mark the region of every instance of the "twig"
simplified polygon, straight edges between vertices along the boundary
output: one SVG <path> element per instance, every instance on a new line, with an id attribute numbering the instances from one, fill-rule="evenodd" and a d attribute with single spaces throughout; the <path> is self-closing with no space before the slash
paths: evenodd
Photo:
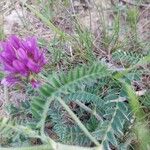
<path id="1" fill-rule="evenodd" d="M 133 2 L 126 0 L 119 0 L 126 4 L 128 3 L 128 4 L 140 7 L 149 7 L 150 5 L 150 4 L 137 4 Z"/>
<path id="2" fill-rule="evenodd" d="M 9 103 L 9 97 L 8 94 L 9 96 L 8 92 L 8 88 L 5 84 L 4 87 L 4 97 L 6 105 L 10 104 Z"/>
<path id="3" fill-rule="evenodd" d="M 75 11 L 74 7 L 73 0 L 70 0 L 71 5 L 73 14 L 75 17 Z"/>
<path id="4" fill-rule="evenodd" d="M 120 97 L 117 99 L 111 100 L 111 102 L 123 102 L 127 100 L 125 97 Z M 143 96 L 146 92 L 145 88 L 144 90 L 138 91 L 135 92 L 137 96 Z"/>
<path id="5" fill-rule="evenodd" d="M 144 90 L 138 91 L 135 92 L 137 96 L 143 96 L 146 92 L 147 90 L 145 88 Z"/>
<path id="6" fill-rule="evenodd" d="M 69 43 L 68 45 L 70 53 L 71 59 L 73 58 L 73 50 L 71 44 Z"/>
<path id="7" fill-rule="evenodd" d="M 101 59 L 101 62 L 107 66 L 110 70 L 120 72 L 125 71 L 125 68 L 121 67 L 117 67 L 113 64 L 108 62 L 107 63 L 105 59 Z"/>
<path id="8" fill-rule="evenodd" d="M 114 0 L 110 0 L 111 3 L 114 7 L 115 5 L 115 4 Z"/>
<path id="9" fill-rule="evenodd" d="M 95 116 L 98 121 L 102 121 L 103 120 L 101 116 L 100 115 L 96 113 L 97 112 L 92 110 L 81 102 L 80 101 L 76 101 L 77 104 L 86 111 Z"/>

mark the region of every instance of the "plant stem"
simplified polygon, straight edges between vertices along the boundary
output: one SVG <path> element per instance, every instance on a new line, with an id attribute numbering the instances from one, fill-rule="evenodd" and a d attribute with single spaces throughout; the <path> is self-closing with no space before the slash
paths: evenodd
<path id="1" fill-rule="evenodd" d="M 86 111 L 91 114 L 95 116 L 95 117 L 98 121 L 102 121 L 103 120 L 101 116 L 100 115 L 96 113 L 97 112 L 92 110 L 81 102 L 80 101 L 76 101 L 77 104 Z"/>
<path id="2" fill-rule="evenodd" d="M 63 144 L 57 143 L 55 148 L 52 148 L 51 145 L 46 144 L 46 145 L 33 146 L 29 147 L 25 147 L 19 148 L 21 147 L 15 148 L 11 148 L 13 147 L 9 148 L 0 148 L 0 150 L 103 150 L 101 148 L 93 147 L 94 148 L 82 147 L 69 145 L 65 145 Z"/>
<path id="3" fill-rule="evenodd" d="M 122 2 L 128 4 L 140 7 L 149 7 L 150 5 L 150 4 L 138 4 L 134 2 L 132 2 L 128 0 L 121 0 Z"/>
<path id="4" fill-rule="evenodd" d="M 72 111 L 69 107 L 70 106 L 66 105 L 64 101 L 59 97 L 57 97 L 57 99 L 61 105 L 62 105 L 72 118 L 77 124 L 85 134 L 88 138 L 89 136 L 89 138 L 96 146 L 100 146 L 99 142 L 97 141 L 95 137 L 93 137 L 87 129 L 78 118 Z"/>
<path id="5" fill-rule="evenodd" d="M 52 145 L 42 145 L 38 146 L 25 147 L 19 148 L 21 147 L 15 148 L 10 147 L 12 148 L 0 148 L 0 150 L 52 150 L 54 149 L 50 146 Z"/>

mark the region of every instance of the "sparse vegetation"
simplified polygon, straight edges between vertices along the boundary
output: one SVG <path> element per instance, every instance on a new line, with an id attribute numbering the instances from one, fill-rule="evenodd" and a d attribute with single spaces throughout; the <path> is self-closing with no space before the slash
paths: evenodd
<path id="1" fill-rule="evenodd" d="M 0 38 L 1 42 L 0 51 L 0 122 L 0 150 L 84 150 L 149 150 L 150 148 L 150 81 L 150 57 L 149 32 L 150 3 L 146 0 L 119 0 L 101 1 L 95 0 L 13 0 L 2 0 L 0 3 Z M 8 40 L 13 34 L 20 38 L 16 42 L 14 35 L 12 40 Z M 11 79 L 11 84 L 5 84 L 7 80 L 8 74 Z M 38 45 L 35 44 L 36 40 L 28 37 L 36 37 Z M 15 77 L 15 85 L 12 81 L 12 77 Z M 19 44 L 19 48 L 15 47 L 15 43 Z M 7 46 L 3 44 L 6 41 Z"/>

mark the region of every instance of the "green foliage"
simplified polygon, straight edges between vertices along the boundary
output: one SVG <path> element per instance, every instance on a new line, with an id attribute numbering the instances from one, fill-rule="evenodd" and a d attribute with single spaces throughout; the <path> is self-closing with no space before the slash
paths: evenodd
<path id="1" fill-rule="evenodd" d="M 140 98 L 141 103 L 148 109 L 150 109 L 150 92 L 146 92 L 146 94 Z"/>
<path id="2" fill-rule="evenodd" d="M 135 7 L 136 8 L 132 8 L 128 10 L 127 15 L 127 20 L 129 24 L 129 26 L 130 26 L 132 30 L 136 31 L 136 27 L 138 20 L 139 13 L 137 8 Z"/>
<path id="3" fill-rule="evenodd" d="M 4 75 L 1 71 L 0 73 L 0 78 L 1 80 L 4 76 Z"/>
<path id="4" fill-rule="evenodd" d="M 43 10 L 42 8 L 41 14 L 43 14 L 43 16 L 50 20 L 52 20 L 52 19 L 54 15 L 54 11 L 53 7 L 54 3 L 54 0 L 48 0 L 45 5 L 45 2 L 43 0 L 40 2 L 43 6 Z"/>
<path id="5" fill-rule="evenodd" d="M 135 93 L 132 89 L 132 87 L 126 83 L 123 83 L 126 89 L 126 91 L 129 97 L 129 104 L 132 110 L 132 111 L 135 115 L 135 116 L 137 119 L 135 123 L 135 127 L 134 128 L 136 135 L 139 139 L 140 144 L 139 146 L 141 150 L 148 149 L 149 149 L 150 145 L 150 140 L 149 142 L 150 136 L 150 134 L 149 129 L 147 125 L 147 121 L 145 119 L 145 114 L 143 110 L 144 109 L 141 109 L 139 100 L 138 99 L 138 98 Z"/>
<path id="6" fill-rule="evenodd" d="M 92 62 L 97 60 L 96 59 L 95 55 L 93 51 L 93 45 L 92 41 L 93 41 L 92 33 L 89 32 L 91 31 L 86 30 L 88 29 L 83 30 L 80 25 L 76 25 L 77 34 L 79 39 L 79 43 L 81 44 L 82 50 L 81 48 L 82 52 L 84 49 L 85 53 L 85 57 L 89 63 L 94 63 Z"/>
<path id="7" fill-rule="evenodd" d="M 121 51 L 117 51 L 112 54 L 113 59 L 119 61 L 124 62 L 130 65 L 134 65 L 135 64 L 142 58 L 143 58 L 142 54 L 135 53 L 131 51 L 132 52 L 123 51 L 119 50 Z"/>
<path id="8" fill-rule="evenodd" d="M 20 104 L 20 106 L 16 106 L 12 104 L 10 104 L 8 111 L 9 114 L 13 117 L 20 116 L 21 114 L 23 119 L 23 116 L 26 117 L 26 115 L 30 113 L 30 104 L 28 100 L 24 101 L 23 100 Z"/>
<path id="9" fill-rule="evenodd" d="M 40 137 L 37 132 L 32 130 L 29 126 L 27 128 L 27 123 L 25 127 L 25 122 L 15 119 L 2 118 L 1 120 L 0 118 L 0 131 L 1 139 L 2 139 L 0 143 L 0 145 L 1 145 L 5 144 L 6 140 L 8 142 L 9 140 L 10 145 L 13 146 L 24 146 L 22 145 L 26 146 L 29 145 L 29 140 L 28 142 L 29 137 L 32 138 L 40 138 Z"/>
<path id="10" fill-rule="evenodd" d="M 106 33 L 108 34 L 104 35 L 104 42 L 103 42 L 105 47 L 108 49 L 108 53 L 110 53 L 116 49 L 119 45 L 118 40 L 120 32 L 120 13 L 121 12 L 117 11 L 117 15 L 115 16 L 114 21 L 112 26 L 108 28 Z"/>
<path id="11" fill-rule="evenodd" d="M 42 21 L 46 25 L 56 33 L 56 38 L 49 44 L 40 41 L 40 46 L 44 47 L 48 45 L 47 53 L 49 61 L 44 71 L 44 75 L 40 76 L 45 83 L 39 90 L 35 91 L 28 89 L 26 91 L 31 99 L 31 104 L 27 102 L 22 102 L 19 108 L 11 104 L 9 113 L 10 119 L 5 118 L 0 120 L 0 135 L 5 139 L 9 140 L 11 148 L 0 148 L 3 150 L 13 150 L 12 147 L 25 146 L 35 144 L 44 144 L 39 146 L 24 147 L 14 148 L 14 150 L 72 150 L 110 150 L 114 149 L 119 150 L 136 149 L 145 150 L 149 150 L 149 116 L 144 114 L 150 111 L 150 100 L 149 91 L 141 97 L 137 96 L 133 88 L 139 88 L 133 84 L 139 82 L 145 74 L 143 69 L 150 60 L 150 56 L 142 57 L 148 53 L 142 51 L 145 46 L 141 47 L 142 43 L 140 43 L 137 35 L 139 10 L 136 8 L 125 7 L 122 5 L 115 4 L 115 12 L 111 20 L 113 25 L 108 28 L 103 8 L 101 7 L 100 17 L 103 28 L 101 34 L 99 49 L 93 46 L 97 42 L 95 36 L 92 32 L 78 24 L 76 21 L 73 27 L 74 33 L 70 35 L 53 24 L 53 14 L 55 13 L 53 5 L 56 2 L 68 5 L 69 1 L 37 0 L 41 7 L 43 8 L 39 11 L 27 3 L 23 4 Z M 114 70 L 100 63 L 96 63 L 96 55 L 102 57 L 108 57 L 109 64 L 114 62 L 111 59 L 111 54 L 115 63 L 123 66 L 122 70 Z M 72 52 L 71 59 L 65 48 L 66 44 L 71 44 Z M 72 63 L 75 56 L 77 51 L 82 59 L 79 66 L 78 59 Z M 121 28 L 122 22 L 122 17 L 126 16 L 127 27 Z M 3 32 L 0 31 L 0 38 L 3 38 Z M 141 53 L 135 53 L 136 49 L 141 50 Z M 88 65 L 80 66 L 85 61 Z M 99 50 L 105 55 L 99 55 Z M 0 72 L 0 79 L 4 76 Z M 122 34 L 123 29 L 127 34 Z M 62 65 L 58 70 L 57 65 Z M 69 67 L 64 66 L 66 62 Z M 22 141 L 27 144 L 22 145 Z M 118 48 L 123 50 L 116 51 Z M 75 66 L 78 66 L 74 69 L 71 69 Z M 49 75 L 49 72 L 55 72 Z M 1 146 L 7 146 L 2 143 Z M 128 39 L 126 42 L 124 39 Z"/>
<path id="12" fill-rule="evenodd" d="M 13 126 L 14 128 L 16 124 L 16 120 L 12 120 L 14 121 L 10 120 L 12 121 L 8 120 L 10 119 L 4 118 L 0 120 L 0 135 L 3 135 L 3 138 L 5 135 L 5 138 L 9 138 L 7 137 L 12 138 L 14 135 L 14 130 L 12 130 Z M 16 128 L 15 128 L 16 130 L 18 129 Z"/>
<path id="13" fill-rule="evenodd" d="M 54 38 L 49 45 L 48 50 L 48 52 L 50 52 L 52 56 L 52 58 L 51 62 L 54 64 L 58 63 L 62 60 L 66 60 L 67 58 L 67 57 L 64 51 L 63 50 L 64 45 L 66 44 L 65 41 L 61 40 L 57 38 Z"/>
<path id="14" fill-rule="evenodd" d="M 65 99 L 68 101 L 73 101 L 80 100 L 81 102 L 88 103 L 92 103 L 96 104 L 101 103 L 102 106 L 103 101 L 102 100 L 98 95 L 94 94 L 84 91 L 76 91 L 78 92 L 71 93 L 65 96 Z"/>
<path id="15" fill-rule="evenodd" d="M 50 106 L 46 108 L 48 101 L 53 99 L 54 96 L 61 96 L 66 103 L 72 107 L 71 104 L 72 103 L 76 106 L 75 113 L 88 129 L 91 133 L 93 137 L 100 141 L 104 148 L 105 149 L 111 149 L 111 147 L 119 148 L 120 144 L 126 133 L 126 131 L 131 123 L 132 117 L 130 106 L 125 102 L 128 98 L 127 94 L 124 91 L 121 87 L 121 84 L 116 81 L 111 79 L 110 72 L 105 66 L 96 63 L 88 67 L 90 69 L 87 69 L 87 66 L 79 67 L 66 73 L 62 73 L 58 75 L 53 76 L 46 81 L 49 82 L 40 89 L 41 94 L 41 98 L 35 98 L 32 102 L 32 112 L 35 117 L 39 119 L 46 115 L 44 122 L 48 122 L 49 118 L 53 126 L 52 130 L 56 133 L 58 137 L 58 141 L 65 143 L 71 144 L 75 144 L 84 146 L 89 144 L 89 146 L 92 144 L 81 129 L 76 124 L 71 118 L 69 120 L 68 116 L 59 103 L 55 100 Z M 91 117 L 87 119 L 83 119 L 82 116 L 85 118 L 90 115 L 81 107 L 77 107 L 76 101 L 80 101 L 86 105 L 94 111 L 97 110 L 97 113 L 102 117 L 102 122 L 97 122 L 97 126 L 93 126 L 94 123 L 90 121 Z M 132 72 L 125 74 L 126 77 L 130 78 Z M 129 80 L 133 80 L 137 78 L 132 78 Z M 103 70 L 103 73 L 100 71 Z M 103 93 L 104 88 L 105 92 Z"/>
<path id="16" fill-rule="evenodd" d="M 58 141 L 59 141 L 66 144 L 79 145 L 90 146 L 91 142 L 85 135 L 81 129 L 77 126 L 71 118 L 66 119 L 66 117 L 70 117 L 68 116 L 67 116 L 66 112 L 63 111 L 61 106 L 57 104 L 58 105 L 57 108 L 55 103 L 55 107 L 51 107 L 48 113 L 51 119 L 50 120 L 53 124 L 54 125 L 53 130 L 57 135 L 59 137 Z"/>
<path id="17" fill-rule="evenodd" d="M 56 75 L 50 79 L 48 79 L 49 84 L 44 85 L 40 90 L 41 94 L 46 97 L 51 97 L 59 95 L 63 93 L 66 94 L 71 91 L 74 91 L 76 87 L 78 87 L 84 83 L 87 82 L 91 81 L 97 78 L 100 78 L 105 77 L 110 75 L 110 71 L 106 69 L 108 68 L 107 67 L 103 65 L 98 63 L 99 64 L 94 64 L 91 66 L 87 68 L 86 66 L 82 67 L 78 67 L 75 69 L 70 71 L 66 74 L 64 73 L 57 75 Z M 34 100 L 32 104 L 32 110 L 34 110 L 43 116 L 42 111 L 44 108 L 45 110 L 45 105 L 47 105 L 49 104 L 49 100 L 46 101 L 41 99 L 42 98 L 37 98 L 39 99 Z M 47 109 L 46 113 L 48 111 Z M 34 107 L 35 106 L 37 107 Z"/>
<path id="18" fill-rule="evenodd" d="M 111 119 L 108 123 L 107 121 L 107 126 L 105 123 L 105 130 L 103 131 L 104 133 L 104 135 L 102 139 L 102 142 L 104 149 L 108 149 L 111 148 L 110 144 L 108 143 L 110 143 L 117 148 L 118 148 L 119 143 L 118 142 L 117 138 L 115 137 L 121 138 L 124 134 L 124 129 L 126 121 L 127 121 L 131 120 L 129 118 L 129 110 L 128 110 L 129 108 L 122 102 L 118 102 L 115 104 L 115 108 L 110 107 L 110 103 L 108 106 L 106 111 L 107 117 L 110 117 Z M 103 126 L 102 129 L 104 128 Z"/>
<path id="19" fill-rule="evenodd" d="M 98 122 L 98 120 L 94 123 L 90 121 L 91 117 L 90 118 L 86 120 L 82 119 L 83 114 L 84 115 L 86 116 L 85 111 L 81 108 L 77 108 L 79 109 L 75 111 L 78 116 L 89 130 L 95 138 L 101 141 L 104 147 L 109 147 L 109 149 L 112 145 L 118 148 L 119 144 L 119 140 L 124 136 L 125 130 L 125 125 L 129 124 L 131 118 L 129 106 L 123 102 L 120 102 L 119 99 L 118 93 L 121 92 L 119 88 L 121 86 L 116 84 L 116 82 L 112 82 L 111 85 L 107 91 L 108 95 L 103 95 L 99 96 L 98 93 L 101 93 L 103 90 L 103 86 L 108 84 L 111 80 L 105 80 L 105 78 L 103 78 L 99 80 L 99 84 L 93 82 L 89 82 L 92 84 L 86 84 L 84 80 L 81 87 L 77 86 L 78 90 L 74 92 L 70 91 L 66 92 L 67 91 L 63 90 L 63 100 L 65 100 L 69 105 L 71 101 L 72 103 L 76 102 L 77 100 L 89 105 L 89 107 L 93 108 L 92 103 L 97 107 L 99 115 L 103 115 L 102 116 L 105 120 L 106 121 Z M 59 141 L 66 143 L 82 145 L 84 146 L 89 144 L 90 145 L 91 143 L 78 126 L 77 127 L 75 123 L 73 120 L 69 119 L 64 119 L 68 116 L 66 114 L 60 105 L 59 105 L 56 100 L 55 104 L 50 107 L 48 114 L 51 117 L 50 121 L 53 125 L 54 123 L 53 131 L 58 135 L 59 139 Z M 41 92 L 46 96 L 50 96 L 48 92 L 44 92 L 47 90 Z M 95 127 L 93 126 L 96 122 L 97 126 Z M 99 87 L 96 91 L 95 87 Z M 126 98 L 126 95 L 124 95 L 124 98 Z M 110 139 L 113 138 L 113 141 Z M 82 89 L 82 91 L 80 90 L 78 89 Z M 101 82 L 103 81 L 104 83 Z M 118 86 L 117 88 L 115 87 Z M 111 144 L 109 143 L 112 142 Z"/>
<path id="20" fill-rule="evenodd" d="M 66 73 L 56 74 L 50 77 L 46 78 L 46 84 L 40 88 L 39 95 L 34 97 L 31 104 L 32 115 L 36 120 L 37 126 L 33 128 L 35 131 L 28 127 L 24 127 L 23 125 L 17 125 L 10 122 L 6 120 L 1 123 L 2 134 L 4 134 L 4 131 L 8 131 L 10 134 L 14 132 L 18 133 L 22 132 L 24 136 L 25 135 L 30 137 L 39 138 L 43 141 L 47 143 L 47 140 L 49 140 L 53 143 L 51 139 L 51 134 L 50 138 L 45 135 L 46 129 L 46 124 L 50 122 L 52 126 L 51 129 L 57 136 L 55 140 L 62 143 L 69 144 L 84 146 L 91 146 L 95 141 L 95 139 L 101 143 L 103 149 L 110 149 L 114 148 L 118 149 L 121 147 L 120 144 L 127 133 L 134 117 L 133 112 L 137 118 L 141 119 L 144 113 L 136 110 L 141 106 L 135 97 L 134 93 L 129 84 L 124 84 L 126 88 L 122 88 L 122 83 L 126 82 L 123 79 L 129 74 L 125 71 L 124 78 L 116 80 L 116 76 L 113 80 L 113 75 L 106 66 L 99 63 L 95 63 L 90 66 L 86 66 L 78 67 L 73 70 L 71 70 Z M 79 101 L 91 110 L 93 111 L 93 113 L 88 111 L 76 102 Z M 93 114 L 94 112 L 102 118 L 100 122 Z M 144 63 L 144 60 L 148 61 L 148 58 L 139 61 Z M 77 115 L 79 120 L 73 118 Z M 128 99 L 129 97 L 131 100 L 128 104 Z M 86 127 L 87 130 L 84 130 L 83 126 Z M 57 98 L 62 98 L 61 101 Z M 6 130 L 3 129 L 5 125 Z M 27 126 L 31 126 L 29 123 Z M 138 131 L 137 134 L 141 134 Z M 127 147 L 131 145 L 129 143 Z M 38 132 L 40 132 L 40 137 Z M 66 106 L 65 101 L 67 104 Z"/>

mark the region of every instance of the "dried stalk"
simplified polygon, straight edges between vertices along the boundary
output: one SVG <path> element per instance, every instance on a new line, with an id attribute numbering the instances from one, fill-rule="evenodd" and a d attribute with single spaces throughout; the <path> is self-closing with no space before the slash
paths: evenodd
<path id="1" fill-rule="evenodd" d="M 119 0 L 122 2 L 126 4 L 135 5 L 133 6 L 142 7 L 149 7 L 150 5 L 150 4 L 137 4 L 131 1 L 125 0 Z"/>

